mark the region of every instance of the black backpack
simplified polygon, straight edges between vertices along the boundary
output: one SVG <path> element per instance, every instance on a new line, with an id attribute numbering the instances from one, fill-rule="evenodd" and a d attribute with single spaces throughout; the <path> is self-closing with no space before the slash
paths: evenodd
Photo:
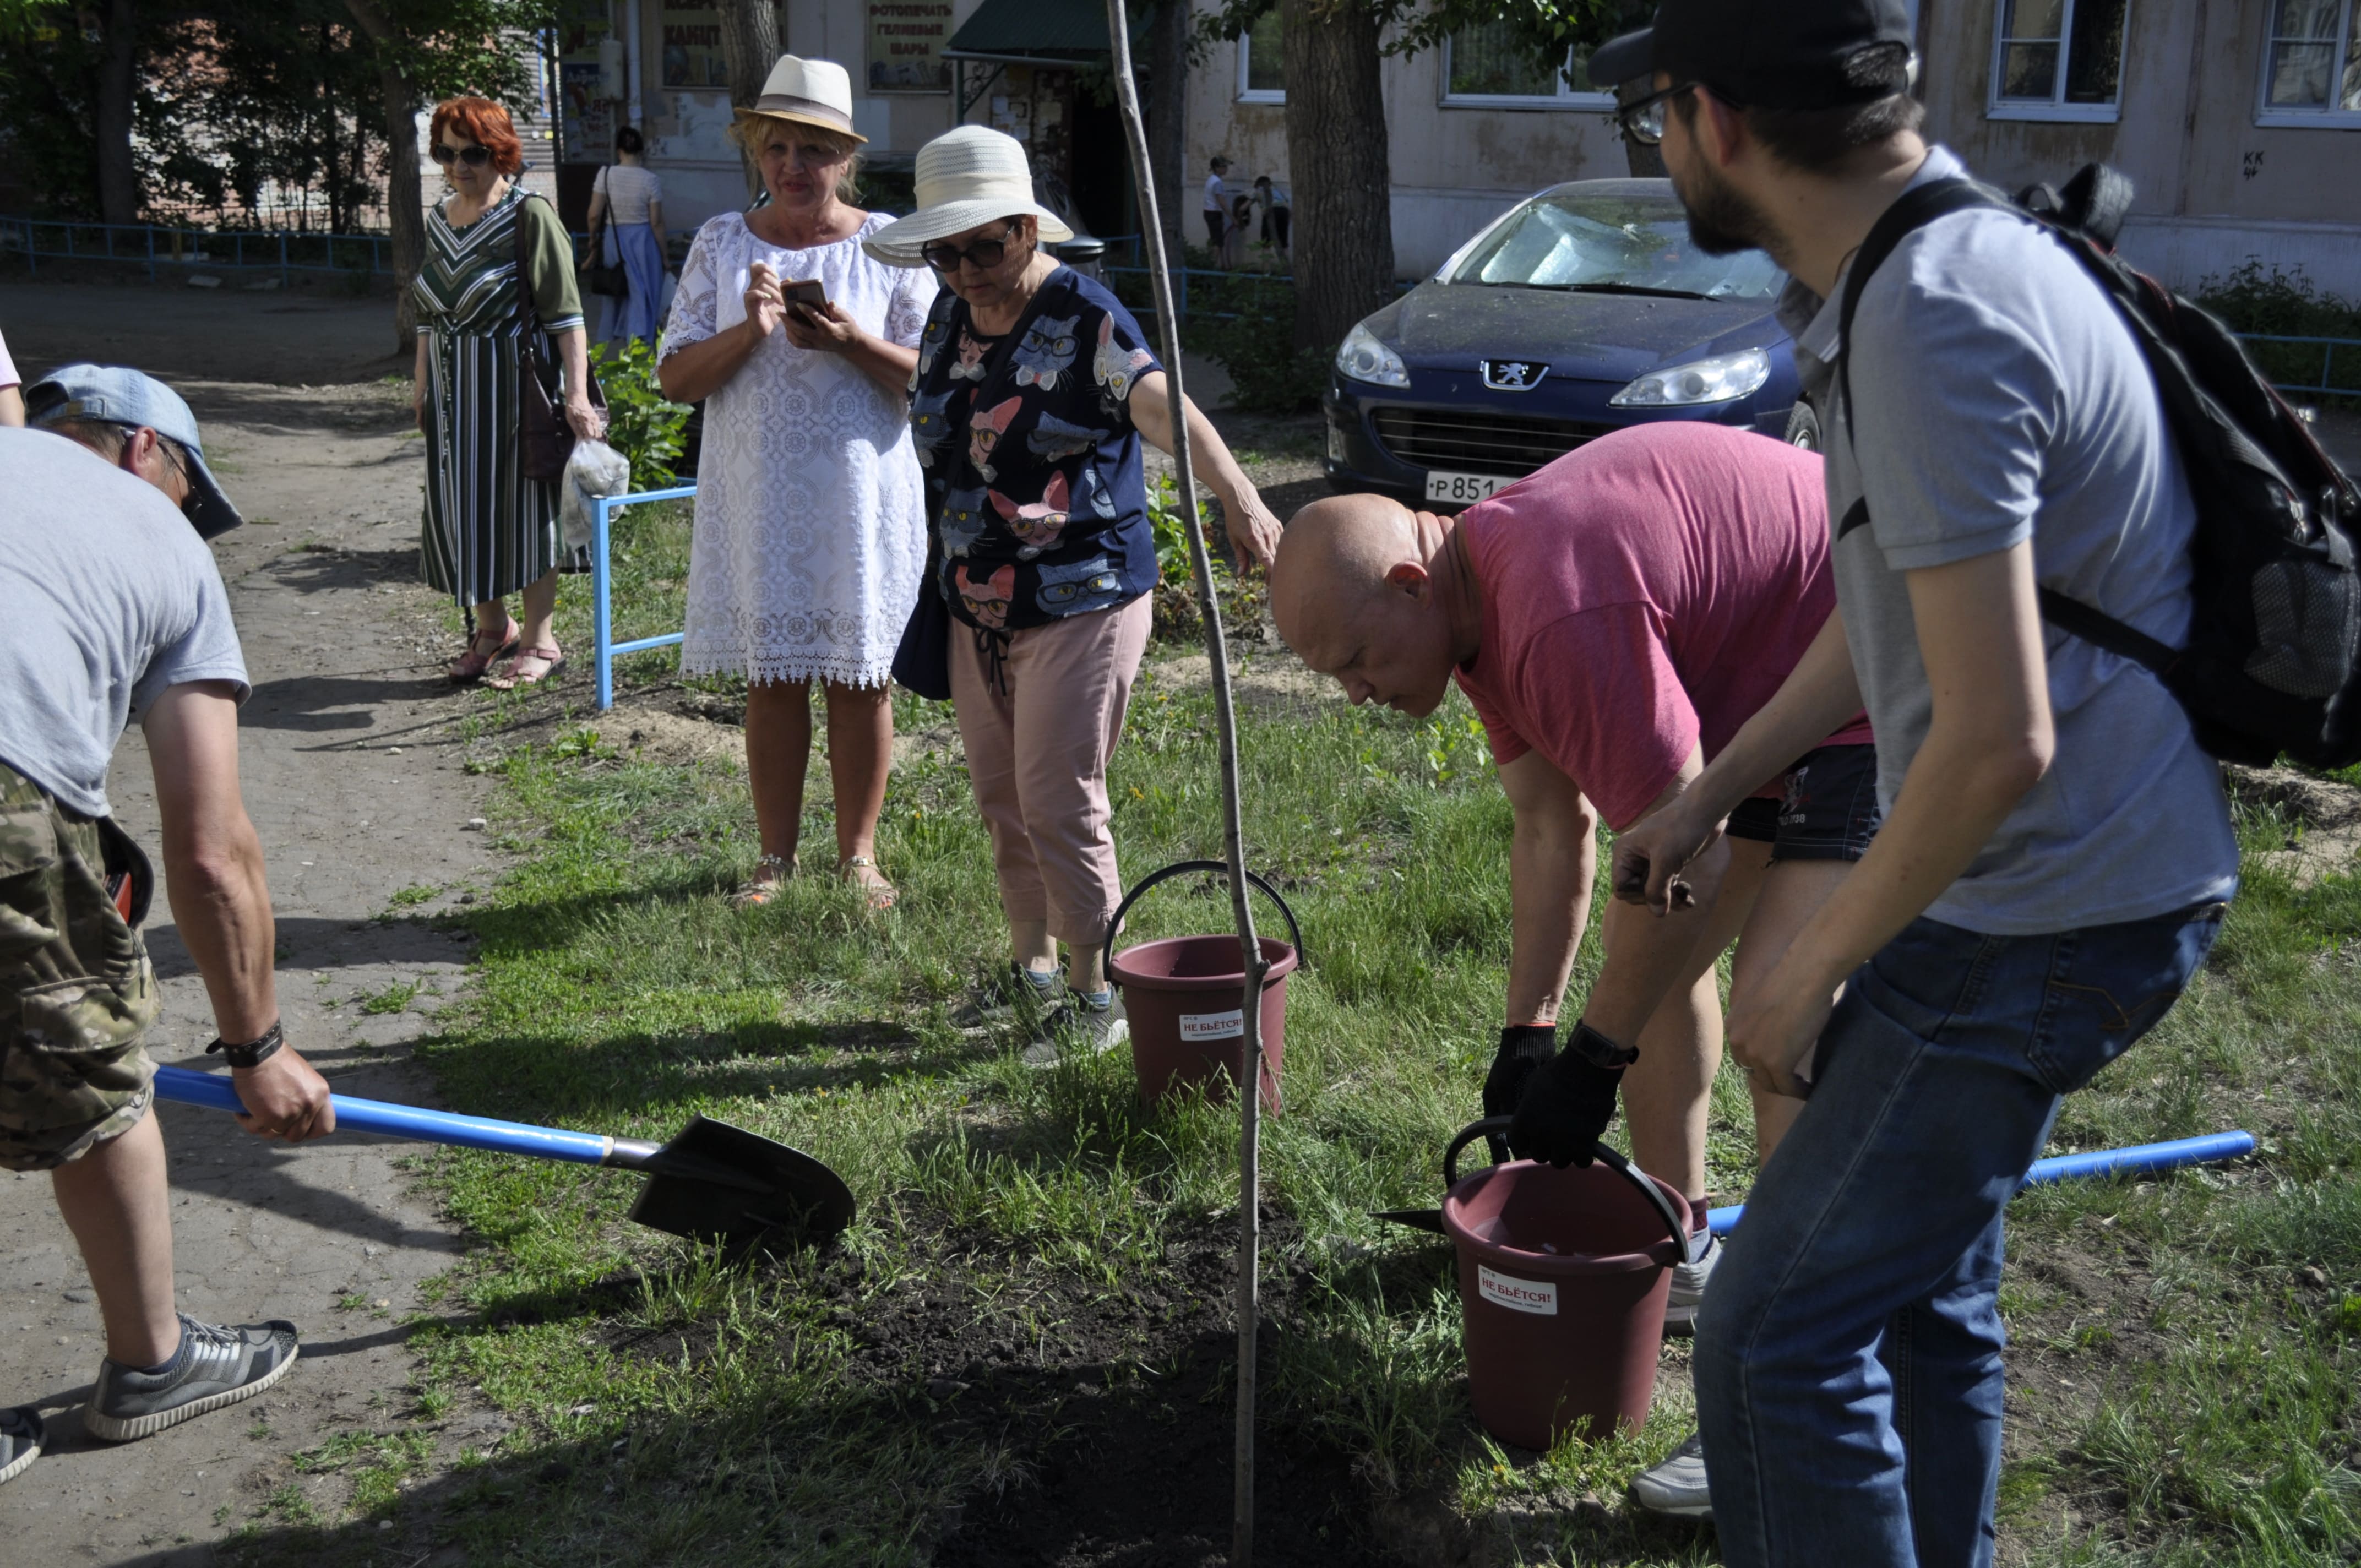
<path id="1" fill-rule="evenodd" d="M 2045 587 L 2038 593 L 2045 620 L 2153 672 L 2187 710 L 2198 742 L 2216 758 L 2264 766 L 2283 753 L 2313 767 L 2342 767 L 2361 760 L 2361 592 L 2354 534 L 2361 523 L 2361 495 L 2218 319 L 2122 262 L 2111 249 L 2131 196 L 2131 182 L 2106 165 L 2089 164 L 2060 191 L 2033 186 L 2012 203 L 1997 192 L 1965 179 L 1927 182 L 1904 193 L 1872 228 L 1853 262 L 1842 292 L 1840 324 L 1848 351 L 1855 309 L 1866 280 L 1906 234 L 1951 212 L 1994 206 L 2039 222 L 2074 256 L 2120 309 L 2151 367 L 2194 497 L 2199 516 L 2192 538 L 2194 612 L 2187 648 L 2174 649 L 2092 607 Z M 1858 501 L 1838 527 L 1839 539 L 1868 521 L 1866 504 Z M 1845 351 L 1834 368 L 1851 406 Z"/>

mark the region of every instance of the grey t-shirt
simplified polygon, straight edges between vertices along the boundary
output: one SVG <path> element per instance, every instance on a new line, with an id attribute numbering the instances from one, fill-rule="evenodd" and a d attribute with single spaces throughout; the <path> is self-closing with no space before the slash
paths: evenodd
<path id="1" fill-rule="evenodd" d="M 1822 302 L 1795 283 L 1780 304 L 1824 413 L 1830 527 L 1865 497 L 1871 522 L 1839 539 L 1831 554 L 1839 602 L 1879 752 L 1880 796 L 1889 811 L 1928 728 L 1932 704 L 1904 574 L 2005 550 L 2031 537 L 2037 579 L 2176 646 L 2185 641 L 2192 611 L 2189 548 L 2196 510 L 2158 393 L 2130 329 L 2078 261 L 2031 222 L 2001 211 L 1973 210 L 1943 217 L 1906 236 L 1867 282 L 1856 313 L 1850 375 L 1857 418 L 1824 379 L 1838 345 L 1839 298 Z M 2032 935 L 2155 916 L 2232 892 L 2239 861 L 2215 762 L 2198 747 L 2179 703 L 2144 669 L 2046 623 L 2044 641 L 2057 748 L 2049 773 L 2013 810 L 1971 866 L 1926 912 L 1935 918 L 1989 935 Z M 1912 183 L 1964 175 L 1960 159 L 1938 147 Z"/>
<path id="2" fill-rule="evenodd" d="M 210 549 L 164 494 L 71 440 L 48 432 L 0 427 L 0 759 L 68 806 L 93 817 L 110 814 L 104 788 L 109 759 L 129 718 L 170 685 L 200 681 L 233 682 L 243 702 L 248 682 L 225 591 Z"/>

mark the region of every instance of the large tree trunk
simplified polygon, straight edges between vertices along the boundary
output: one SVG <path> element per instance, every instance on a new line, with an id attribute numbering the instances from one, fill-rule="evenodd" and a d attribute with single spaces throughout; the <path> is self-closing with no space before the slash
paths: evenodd
<path id="1" fill-rule="evenodd" d="M 389 147 L 387 151 L 389 225 L 396 282 L 396 343 L 392 351 L 398 355 L 413 352 L 417 320 L 412 285 L 423 263 L 424 246 L 422 181 L 417 148 L 417 94 L 401 70 L 397 52 L 401 40 L 373 0 L 344 0 L 350 14 L 378 50 L 380 99 Z"/>
<path id="2" fill-rule="evenodd" d="M 1389 140 L 1379 75 L 1379 27 L 1370 6 L 1349 0 L 1281 0 L 1289 170 L 1294 184 L 1293 254 L 1297 300 L 1296 335 L 1300 346 L 1326 347 L 1337 344 L 1353 324 L 1392 298 L 1394 258 L 1390 230 Z"/>
<path id="3" fill-rule="evenodd" d="M 773 0 L 718 0 L 717 17 L 732 104 L 752 105 L 761 95 L 763 83 L 781 53 Z M 760 170 L 754 159 L 741 148 L 741 167 L 750 201 L 762 190 Z"/>
<path id="4" fill-rule="evenodd" d="M 100 209 L 101 221 L 111 224 L 131 224 L 138 222 L 141 200 L 132 146 L 137 54 L 137 18 L 134 0 L 108 0 L 104 25 L 104 46 L 95 112 Z"/>
<path id="5" fill-rule="evenodd" d="M 1186 149 L 1186 93 L 1188 38 L 1191 18 L 1186 0 L 1164 0 L 1155 12 L 1148 32 L 1145 64 L 1150 80 L 1146 127 L 1155 192 L 1169 256 L 1180 256 L 1185 240 L 1183 228 Z"/>
<path id="6" fill-rule="evenodd" d="M 1664 178 L 1667 172 L 1660 147 L 1642 143 L 1620 132 L 1619 126 L 1619 136 L 1626 149 L 1628 171 L 1632 178 Z M 1653 78 L 1650 76 L 1622 84 L 1617 94 L 1619 104 L 1627 104 L 1654 92 Z M 1667 114 L 1675 112 L 1668 105 Z"/>

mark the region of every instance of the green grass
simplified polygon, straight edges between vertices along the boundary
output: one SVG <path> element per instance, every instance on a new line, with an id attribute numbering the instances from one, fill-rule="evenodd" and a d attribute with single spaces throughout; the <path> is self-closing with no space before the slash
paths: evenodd
<path id="1" fill-rule="evenodd" d="M 1038 1075 L 1016 1064 L 1013 1038 L 964 1036 L 947 1014 L 1004 950 L 986 841 L 958 762 L 926 749 L 897 769 L 879 842 L 902 905 L 882 920 L 830 879 L 800 876 L 759 911 L 726 901 L 757 853 L 742 772 L 728 762 L 647 762 L 619 748 L 628 717 L 558 729 L 555 744 L 498 747 L 501 707 L 488 700 L 483 764 L 500 779 L 492 832 L 523 853 L 491 895 L 461 917 L 481 942 L 471 990 L 422 1051 L 455 1109 L 657 1138 L 703 1113 L 806 1147 L 846 1176 L 862 1208 L 839 1255 L 740 1271 L 624 1222 L 637 1183 L 599 1171 L 453 1153 L 434 1177 L 476 1250 L 437 1289 L 451 1315 L 419 1327 L 420 1383 L 368 1430 L 299 1457 L 299 1473 L 350 1479 L 337 1515 L 318 1483 L 269 1497 L 242 1551 L 375 1562 L 374 1518 L 424 1532 L 401 1560 L 447 1543 L 479 1563 L 922 1563 L 962 1500 L 1026 1493 L 1027 1434 L 937 1420 L 922 1351 L 886 1366 L 862 1361 L 855 1328 L 957 1271 L 978 1322 L 1052 1359 L 1074 1301 L 1116 1299 L 1163 1272 L 1170 1246 L 1236 1201 L 1234 1113 L 1200 1102 L 1142 1110 L 1125 1053 Z M 2264 1140 L 2254 1169 L 2041 1189 L 2016 1205 L 2004 1306 L 2021 1373 L 2000 1507 L 2007 1563 L 2327 1565 L 2361 1555 L 2361 880 L 2337 876 L 2309 888 L 2253 870 L 2209 970 L 2152 1036 L 2065 1107 L 2052 1148 L 2094 1148 L 2244 1124 Z M 1423 724 L 1323 701 L 1243 715 L 1251 861 L 1279 882 L 1302 923 L 1312 964 L 1290 981 L 1284 1113 L 1267 1124 L 1264 1175 L 1279 1218 L 1265 1264 L 1282 1303 L 1263 1404 L 1273 1447 L 1340 1449 L 1369 1503 L 1420 1508 L 1491 1541 L 1499 1562 L 1666 1564 L 1713 1562 L 1712 1535 L 1635 1517 L 1621 1488 L 1686 1431 L 1678 1394 L 1637 1434 L 1513 1462 L 1469 1420 L 1447 1251 L 1373 1223 L 1368 1210 L 1433 1201 L 1442 1145 L 1472 1114 L 1500 1010 L 1508 950 L 1507 807 L 1459 701 Z M 1110 776 L 1126 873 L 1220 851 L 1210 702 L 1147 681 Z M 634 545 L 628 631 L 675 617 L 685 527 L 653 512 Z M 1709 1158 L 1716 1192 L 1743 1194 L 1752 1150 L 1742 1085 L 1729 1070 L 1716 1087 Z M 509 1414 L 516 1430 L 436 1477 L 413 1434 L 483 1401 Z M 1143 901 L 1134 937 L 1227 928 L 1226 898 L 1188 883 Z M 1144 1310 L 1137 1354 L 1104 1372 L 1144 1386 L 1169 1373 Z M 905 732 L 947 725 L 947 709 L 897 697 Z M 826 768 L 814 759 L 810 833 L 827 833 Z M 669 674 L 664 652 L 630 663 L 630 681 Z M 2284 824 L 2255 820 L 2257 848 L 2283 839 Z M 1596 969 L 1587 943 L 1572 986 L 1578 1000 Z"/>

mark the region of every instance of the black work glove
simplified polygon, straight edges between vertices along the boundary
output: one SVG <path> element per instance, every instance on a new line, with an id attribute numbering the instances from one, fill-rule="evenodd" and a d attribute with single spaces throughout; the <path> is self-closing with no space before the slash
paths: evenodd
<path id="1" fill-rule="evenodd" d="M 1623 1069 L 1636 1054 L 1578 1023 L 1566 1048 L 1534 1071 L 1514 1115 L 1509 1136 L 1510 1147 L 1521 1157 L 1544 1161 L 1558 1168 L 1590 1166 L 1597 1144 L 1615 1114 Z"/>
<path id="2" fill-rule="evenodd" d="M 1514 1114 L 1534 1072 L 1557 1053 L 1555 1025 L 1507 1025 L 1500 1032 L 1499 1044 L 1483 1086 L 1482 1113 L 1487 1119 Z M 1506 1140 L 1496 1135 L 1487 1137 L 1494 1163 L 1504 1163 L 1510 1157 Z"/>

